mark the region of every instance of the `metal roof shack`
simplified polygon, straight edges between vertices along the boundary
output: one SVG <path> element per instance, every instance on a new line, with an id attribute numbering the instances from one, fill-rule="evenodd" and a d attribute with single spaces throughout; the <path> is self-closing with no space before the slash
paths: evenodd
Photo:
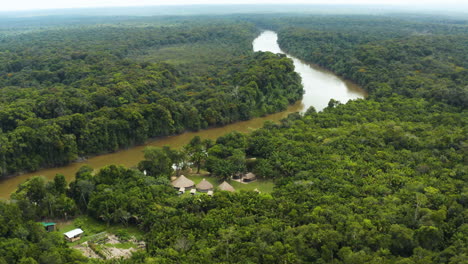
<path id="1" fill-rule="evenodd" d="M 76 229 L 72 230 L 68 232 L 64 233 L 65 238 L 70 242 L 73 242 L 80 239 L 82 234 L 85 232 L 82 229 L 78 228 Z"/>
<path id="2" fill-rule="evenodd" d="M 56 227 L 56 223 L 52 222 L 41 222 L 41 223 L 47 232 L 54 231 L 55 231 Z"/>

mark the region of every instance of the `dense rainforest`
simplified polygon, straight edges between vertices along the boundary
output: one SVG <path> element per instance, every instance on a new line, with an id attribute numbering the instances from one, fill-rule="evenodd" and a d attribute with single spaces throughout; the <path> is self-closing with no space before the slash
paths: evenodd
<path id="1" fill-rule="evenodd" d="M 2 202 L 0 252 L 20 247 L 33 249 L 0 256 L 0 263 L 65 263 L 69 262 L 114 263 L 427 263 L 467 263 L 468 253 L 467 194 L 468 132 L 467 93 L 467 33 L 466 21 L 443 19 L 360 16 L 285 16 L 260 15 L 241 17 L 255 26 L 278 30 L 280 46 L 301 59 L 324 66 L 362 85 L 369 93 L 369 98 L 342 103 L 333 99 L 321 113 L 311 108 L 304 114 L 292 114 L 278 124 L 269 121 L 264 127 L 249 134 L 231 133 L 212 141 L 196 137 L 182 149 L 160 148 L 146 148 L 144 160 L 135 168 L 113 165 L 97 170 L 84 166 L 77 172 L 75 180 L 68 185 L 61 174 L 48 183 L 42 177 L 35 177 L 20 185 L 8 205 Z M 136 226 L 145 233 L 146 248 L 125 260 L 86 260 L 66 248 L 64 244 L 52 239 L 44 247 L 45 234 L 20 225 L 44 218 L 67 218 L 78 214 L 86 215 L 110 225 Z M 239 191 L 234 193 L 218 191 L 211 197 L 206 195 L 178 196 L 176 190 L 170 186 L 170 177 L 175 174 L 172 164 L 205 169 L 221 181 L 237 173 L 254 172 L 259 178 L 274 180 L 276 185 L 272 193 Z M 258 69 L 264 59 L 284 66 L 282 71 L 296 90 L 297 77 L 289 71 L 290 61 L 271 53 L 242 54 Z M 147 50 L 154 60 L 163 59 L 176 63 L 175 69 L 181 69 L 177 78 L 187 78 L 182 69 L 191 69 L 171 54 Z M 186 96 L 175 87 L 157 93 L 161 96 Z M 49 249 L 59 256 L 53 261 L 35 248 Z M 187 46 L 169 47 L 173 51 L 185 51 Z M 216 76 L 220 69 L 213 67 L 208 76 Z M 287 86 L 274 88 L 280 96 Z M 20 223 L 10 224 L 14 218 L 20 219 Z M 227 85 L 225 92 L 237 88 Z M 12 98 L 7 102 L 22 101 Z M 35 104 L 24 104 L 32 109 Z M 134 54 L 135 61 L 142 58 Z M 268 98 L 269 91 L 261 95 Z M 51 121 L 64 117 L 51 117 Z"/>
<path id="2" fill-rule="evenodd" d="M 214 21 L 195 22 L 191 24 L 180 23 L 170 26 L 129 27 L 93 26 L 67 29 L 53 29 L 5 37 L 0 44 L 0 95 L 0 142 L 1 172 L 3 176 L 19 172 L 66 164 L 80 157 L 116 150 L 145 142 L 149 138 L 222 125 L 283 110 L 289 105 L 302 98 L 302 86 L 298 74 L 294 72 L 293 62 L 282 55 L 251 52 L 251 43 L 258 30 L 251 24 L 225 21 L 218 24 Z"/>
<path id="3" fill-rule="evenodd" d="M 441 23 L 414 21 L 410 22 L 391 18 L 371 18 L 365 17 L 332 19 L 334 18 L 292 18 L 281 20 L 273 20 L 271 28 L 278 30 L 279 44 L 284 51 L 307 61 L 313 62 L 357 83 L 369 92 L 373 98 L 385 97 L 395 93 L 411 97 L 420 97 L 466 108 L 468 104 L 468 42 L 468 31 L 466 23 L 460 25 L 454 21 L 450 23 Z"/>

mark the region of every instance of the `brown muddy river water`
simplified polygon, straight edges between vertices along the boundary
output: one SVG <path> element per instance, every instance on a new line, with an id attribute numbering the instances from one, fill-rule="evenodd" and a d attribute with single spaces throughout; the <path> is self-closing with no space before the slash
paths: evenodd
<path id="1" fill-rule="evenodd" d="M 48 169 L 44 169 L 31 173 L 24 174 L 0 181 L 0 198 L 8 199 L 11 192 L 15 190 L 18 184 L 33 176 L 41 175 L 51 180 L 58 173 L 62 174 L 66 176 L 67 181 L 73 180 L 75 172 L 83 165 L 89 165 L 96 169 L 112 164 L 119 164 L 130 167 L 135 165 L 143 159 L 143 149 L 147 146 L 161 146 L 168 145 L 174 148 L 178 148 L 188 143 L 192 137 L 198 135 L 203 138 L 215 139 L 220 136 L 232 131 L 248 132 L 262 127 L 265 121 L 278 121 L 293 112 L 304 112 L 312 105 L 319 111 L 326 107 L 331 98 L 344 103 L 352 99 L 363 98 L 367 95 L 365 91 L 355 84 L 338 77 L 331 72 L 310 64 L 305 63 L 298 59 L 288 55 L 294 62 L 296 71 L 301 75 L 305 93 L 302 101 L 290 106 L 286 111 L 247 121 L 239 122 L 221 127 L 213 128 L 150 140 L 145 145 L 137 146 L 112 153 L 92 157 L 83 162 L 73 163 L 66 166 Z M 268 51 L 276 53 L 283 53 L 277 43 L 277 34 L 272 31 L 265 31 L 253 41 L 253 47 L 254 51 Z"/>

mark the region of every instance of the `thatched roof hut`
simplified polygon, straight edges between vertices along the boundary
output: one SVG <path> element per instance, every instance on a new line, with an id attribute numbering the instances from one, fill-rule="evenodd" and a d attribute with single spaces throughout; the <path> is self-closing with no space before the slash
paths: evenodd
<path id="1" fill-rule="evenodd" d="M 246 182 L 248 182 L 256 180 L 256 175 L 250 172 L 248 173 L 243 177 L 243 181 Z"/>
<path id="2" fill-rule="evenodd" d="M 213 190 L 213 185 L 205 179 L 203 179 L 200 183 L 196 185 L 197 189 L 201 192 L 207 192 L 211 190 Z"/>
<path id="3" fill-rule="evenodd" d="M 230 184 L 225 181 L 217 187 L 219 188 L 217 189 L 224 191 L 235 192 L 235 191 L 234 187 L 230 185 Z"/>
<path id="4" fill-rule="evenodd" d="M 182 175 L 176 179 L 172 182 L 172 186 L 173 184 L 174 188 L 179 189 L 183 187 L 183 188 L 188 189 L 194 186 L 194 182 L 191 180 L 190 180 L 183 175 Z"/>

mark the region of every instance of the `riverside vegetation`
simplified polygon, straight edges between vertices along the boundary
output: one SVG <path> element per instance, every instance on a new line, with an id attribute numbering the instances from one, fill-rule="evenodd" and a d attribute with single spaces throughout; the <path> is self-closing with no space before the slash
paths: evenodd
<path id="1" fill-rule="evenodd" d="M 0 141 L 1 175 L 5 176 L 19 172 L 66 164 L 82 156 L 112 151 L 144 142 L 149 138 L 226 124 L 282 110 L 302 97 L 302 85 L 291 61 L 284 56 L 251 51 L 251 43 L 257 32 L 256 28 L 250 24 L 211 20 L 187 25 L 182 23 L 171 26 L 135 27 L 91 26 L 64 30 L 56 29 L 5 37 L 0 44 L 0 92 L 2 96 L 0 112 Z M 152 59 L 150 54 L 163 55 L 178 54 L 178 61 L 171 64 Z M 149 54 L 146 60 L 141 60 Z"/>
<path id="2" fill-rule="evenodd" d="M 87 260 L 71 252 L 60 238 L 40 231 L 31 221 L 46 217 L 69 217 L 80 212 L 110 224 L 134 225 L 145 232 L 146 249 L 125 260 L 113 260 L 122 263 L 465 263 L 467 258 L 467 162 L 468 140 L 466 103 L 467 97 L 467 21 L 443 19 L 353 16 L 285 16 L 280 18 L 266 16 L 247 16 L 243 19 L 260 27 L 278 30 L 281 47 L 297 57 L 325 66 L 359 83 L 369 91 L 369 98 L 352 101 L 345 104 L 332 100 L 324 111 L 318 113 L 311 107 L 304 115 L 292 114 L 279 124 L 266 123 L 264 127 L 249 134 L 231 133 L 212 141 L 195 138 L 181 150 L 166 148 L 147 148 L 144 159 L 136 169 L 113 165 L 93 173 L 93 168 L 83 167 L 68 187 L 61 175 L 47 183 L 39 177 L 24 182 L 12 196 L 15 203 L 0 203 L 0 263 L 29 263 L 106 262 L 102 260 Z M 204 195 L 179 197 L 169 183 L 173 163 L 182 164 L 189 162 L 206 169 L 221 180 L 236 172 L 254 171 L 260 178 L 274 179 L 277 185 L 271 194 L 251 192 L 217 192 L 212 198 Z M 245 56 L 255 64 L 263 58 L 290 65 L 286 59 L 267 53 Z"/>

